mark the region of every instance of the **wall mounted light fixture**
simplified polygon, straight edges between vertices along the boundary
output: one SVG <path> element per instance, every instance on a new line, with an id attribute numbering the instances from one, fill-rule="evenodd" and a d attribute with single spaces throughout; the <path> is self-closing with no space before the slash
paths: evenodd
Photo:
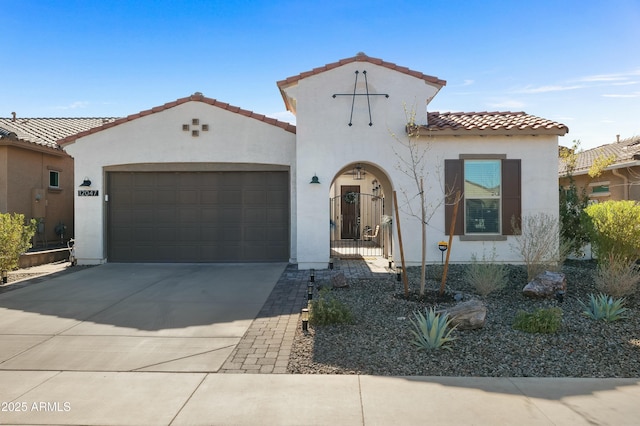
<path id="1" fill-rule="evenodd" d="M 82 187 L 90 187 L 91 185 L 91 180 L 90 180 L 87 178 L 85 178 L 83 182 L 81 182 L 83 183 L 79 185 Z"/>
<path id="2" fill-rule="evenodd" d="M 319 178 L 318 178 L 316 174 L 315 173 L 310 182 L 310 184 L 320 184 Z"/>

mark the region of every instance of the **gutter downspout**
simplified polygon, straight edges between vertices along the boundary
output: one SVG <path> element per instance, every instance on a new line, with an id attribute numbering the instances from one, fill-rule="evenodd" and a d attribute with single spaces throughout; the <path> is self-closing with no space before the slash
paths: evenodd
<path id="1" fill-rule="evenodd" d="M 623 195 L 623 199 L 628 201 L 629 197 L 629 178 L 619 173 L 618 169 L 612 169 L 612 171 L 613 175 L 622 179 L 623 181 L 623 189 L 624 187 Z"/>

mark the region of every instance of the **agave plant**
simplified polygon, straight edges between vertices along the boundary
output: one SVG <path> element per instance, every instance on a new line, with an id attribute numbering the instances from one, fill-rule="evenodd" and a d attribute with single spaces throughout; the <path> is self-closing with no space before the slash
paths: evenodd
<path id="1" fill-rule="evenodd" d="M 441 348 L 451 350 L 451 348 L 446 344 L 456 339 L 449 334 L 457 327 L 450 327 L 451 321 L 447 313 L 442 314 L 436 313 L 433 308 L 425 309 L 426 316 L 419 312 L 414 312 L 415 320 L 410 319 L 414 329 L 411 331 L 414 336 L 412 343 L 416 345 L 419 350 L 426 349 L 437 349 Z"/>
<path id="2" fill-rule="evenodd" d="M 583 313 L 587 316 L 595 320 L 603 320 L 607 322 L 615 321 L 624 318 L 627 308 L 622 307 L 627 299 L 623 298 L 614 299 L 610 296 L 600 293 L 597 297 L 592 294 L 589 295 L 589 303 L 586 304 L 581 301 L 580 302 L 584 309 Z"/>

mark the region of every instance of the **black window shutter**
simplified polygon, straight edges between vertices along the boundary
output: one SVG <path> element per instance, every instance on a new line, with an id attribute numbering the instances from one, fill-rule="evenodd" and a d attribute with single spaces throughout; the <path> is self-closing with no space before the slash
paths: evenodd
<path id="1" fill-rule="evenodd" d="M 512 226 L 512 219 L 515 218 L 516 225 L 521 229 L 521 160 L 517 159 L 502 159 L 502 235 L 514 235 L 515 232 Z"/>
<path id="2" fill-rule="evenodd" d="M 463 160 L 453 159 L 445 159 L 445 234 L 449 236 L 449 232 L 453 215 L 456 192 L 459 191 L 462 196 L 461 204 L 458 209 L 454 231 L 454 235 L 464 235 L 464 198 L 463 187 L 464 177 Z"/>

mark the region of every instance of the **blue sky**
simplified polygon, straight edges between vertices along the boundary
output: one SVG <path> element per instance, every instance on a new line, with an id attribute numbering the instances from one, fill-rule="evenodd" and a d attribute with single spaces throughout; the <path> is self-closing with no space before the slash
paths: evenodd
<path id="1" fill-rule="evenodd" d="M 640 0 L 438 1 L 315 1 L 311 0 L 229 1 L 117 1 L 58 1 L 0 0 L 2 55 L 0 95 L 0 116 L 9 117 L 13 110 L 21 117 L 123 117 L 197 92 L 252 111 L 289 120 L 275 82 L 361 52 L 446 80 L 447 84 L 429 106 L 430 111 L 521 111 L 566 123 L 571 132 L 559 141 L 566 146 L 577 138 L 585 149 L 614 141 L 617 133 L 623 138 L 640 134 Z"/>

